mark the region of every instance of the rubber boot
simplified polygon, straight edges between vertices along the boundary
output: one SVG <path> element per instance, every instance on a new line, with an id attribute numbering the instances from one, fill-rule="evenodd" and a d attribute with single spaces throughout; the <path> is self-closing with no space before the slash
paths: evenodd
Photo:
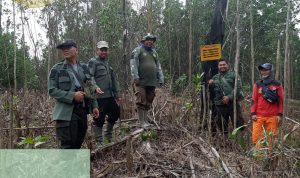
<path id="1" fill-rule="evenodd" d="M 106 128 L 104 136 L 104 143 L 106 144 L 107 143 L 111 143 L 112 141 L 112 135 L 114 124 L 113 124 L 109 122 L 107 122 Z"/>
<path id="2" fill-rule="evenodd" d="M 95 145 L 96 147 L 100 147 L 103 146 L 103 138 L 102 131 L 102 127 L 99 127 L 95 125 L 92 125 L 92 129 L 93 137 L 95 141 Z"/>
<path id="3" fill-rule="evenodd" d="M 151 125 L 153 121 L 151 121 L 150 117 L 148 115 L 148 110 L 144 110 L 144 114 L 145 122 L 147 126 L 151 126 Z"/>
<path id="4" fill-rule="evenodd" d="M 150 126 L 149 125 L 146 120 L 147 115 L 147 111 L 139 108 L 137 109 L 139 118 L 140 126 L 143 128 Z"/>

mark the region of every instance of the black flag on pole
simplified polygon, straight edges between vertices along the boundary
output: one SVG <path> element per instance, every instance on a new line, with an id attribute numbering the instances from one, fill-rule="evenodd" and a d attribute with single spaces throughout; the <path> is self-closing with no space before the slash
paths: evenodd
<path id="1" fill-rule="evenodd" d="M 214 13 L 213 21 L 211 24 L 211 29 L 207 36 L 206 43 L 207 45 L 212 44 L 219 44 L 223 45 L 224 33 L 225 29 L 225 25 L 224 21 L 225 17 L 225 12 L 227 4 L 227 0 L 216 0 L 216 5 Z M 206 81 L 212 77 L 214 75 L 218 73 L 217 62 L 218 61 L 206 61 L 204 62 L 203 63 L 203 70 L 205 74 L 205 81 Z"/>

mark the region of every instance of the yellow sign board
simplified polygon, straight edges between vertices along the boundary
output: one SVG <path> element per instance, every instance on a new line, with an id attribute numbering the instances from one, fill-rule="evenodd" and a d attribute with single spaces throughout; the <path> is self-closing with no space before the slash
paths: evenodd
<path id="1" fill-rule="evenodd" d="M 217 60 L 221 58 L 221 44 L 213 44 L 211 45 L 201 45 L 200 50 L 201 61 Z"/>

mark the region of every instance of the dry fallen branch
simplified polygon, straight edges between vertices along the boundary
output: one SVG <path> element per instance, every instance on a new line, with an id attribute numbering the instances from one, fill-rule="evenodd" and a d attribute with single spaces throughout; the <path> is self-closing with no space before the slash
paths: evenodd
<path id="1" fill-rule="evenodd" d="M 144 129 L 139 129 L 135 131 L 129 135 L 121 139 L 120 141 L 112 143 L 100 148 L 98 148 L 93 151 L 92 150 L 91 156 L 91 160 L 92 160 L 98 155 L 105 150 L 106 150 L 115 146 L 123 143 L 129 139 L 135 136 L 140 134 Z"/>

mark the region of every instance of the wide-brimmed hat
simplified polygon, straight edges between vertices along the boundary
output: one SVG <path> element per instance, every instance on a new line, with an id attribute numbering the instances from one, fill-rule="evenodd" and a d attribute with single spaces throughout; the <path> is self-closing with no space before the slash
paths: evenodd
<path id="1" fill-rule="evenodd" d="M 147 33 L 141 40 L 141 42 L 143 42 L 147 40 L 148 39 L 152 39 L 155 43 L 156 39 L 156 36 L 152 35 L 151 33 Z"/>

